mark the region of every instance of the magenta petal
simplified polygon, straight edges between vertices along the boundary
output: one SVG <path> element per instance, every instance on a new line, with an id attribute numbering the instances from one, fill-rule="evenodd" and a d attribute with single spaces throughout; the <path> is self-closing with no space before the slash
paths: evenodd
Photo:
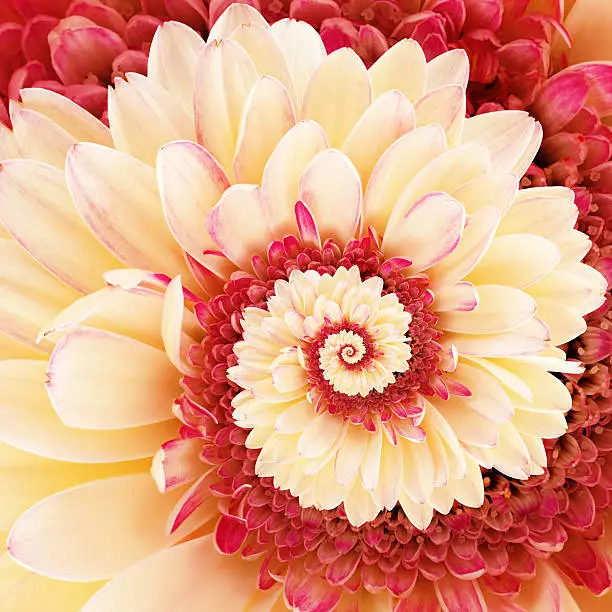
<path id="1" fill-rule="evenodd" d="M 321 241 L 317 225 L 312 213 L 306 204 L 302 201 L 298 201 L 295 205 L 295 215 L 300 237 L 304 245 L 312 246 L 321 249 Z"/>
<path id="2" fill-rule="evenodd" d="M 294 19 L 299 20 L 306 21 L 314 27 L 319 28 L 325 19 L 337 17 L 341 17 L 341 10 L 339 4 L 333 0 L 293 0 L 290 4 L 290 11 L 289 16 Z"/>
<path id="3" fill-rule="evenodd" d="M 125 42 L 115 32 L 98 26 L 69 27 L 69 23 L 62 25 L 70 20 L 64 20 L 49 36 L 52 62 L 53 66 L 63 83 L 67 85 L 81 83 L 94 76 L 106 83 L 110 82 L 112 71 L 112 63 L 115 57 L 127 49 Z"/>
<path id="4" fill-rule="evenodd" d="M 541 123 L 548 134 L 555 134 L 575 117 L 585 103 L 589 90 L 589 85 L 587 80 L 582 74 L 568 71 L 563 71 L 550 79 L 544 84 L 530 110 Z"/>
<path id="5" fill-rule="evenodd" d="M 165 6 L 169 16 L 173 20 L 179 21 L 198 31 L 204 30 L 207 26 L 208 22 L 208 14 L 206 10 L 205 5 L 201 0 L 165 0 Z"/>
<path id="6" fill-rule="evenodd" d="M 122 15 L 116 10 L 110 6 L 95 0 L 73 0 L 66 15 L 67 16 L 80 16 L 88 19 L 97 25 L 113 31 L 122 37 L 125 31 L 126 22 Z"/>
<path id="7" fill-rule="evenodd" d="M 219 551 L 223 554 L 233 554 L 239 551 L 243 544 L 248 533 L 248 529 L 245 520 L 240 518 L 228 515 L 222 515 L 217 523 L 215 530 L 215 543 Z"/>
<path id="8" fill-rule="evenodd" d="M 51 59 L 48 38 L 49 33 L 56 27 L 59 22 L 57 18 L 44 15 L 39 15 L 27 23 L 23 29 L 22 40 L 22 47 L 27 60 L 36 60 L 42 63 L 50 69 L 51 67 Z"/>

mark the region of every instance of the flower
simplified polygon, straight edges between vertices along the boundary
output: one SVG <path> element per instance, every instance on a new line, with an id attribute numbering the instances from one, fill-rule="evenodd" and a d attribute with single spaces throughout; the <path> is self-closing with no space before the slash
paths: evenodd
<path id="1" fill-rule="evenodd" d="M 281 20 L 270 27 L 253 8 L 233 4 L 214 25 L 207 45 L 189 27 L 169 21 L 159 28 L 152 43 L 147 77 L 135 74 L 118 81 L 109 98 L 109 128 L 67 99 L 45 89 L 24 89 L 12 131 L 0 129 L 0 147 L 5 157 L 0 174 L 0 219 L 11 235 L 1 240 L 7 294 L 2 304 L 3 353 L 11 358 L 0 365 L 3 462 L 13 461 L 32 483 L 26 499 L 16 494 L 22 481 L 5 488 L 8 553 L 40 588 L 10 595 L 23 608 L 23 598 L 56 587 L 58 607 L 100 610 L 203 607 L 317 610 L 503 609 L 509 597 L 527 611 L 549 610 L 551 592 L 560 604 L 574 601 L 554 563 L 579 576 L 595 569 L 592 591 L 607 589 L 606 539 L 580 516 L 589 500 L 569 464 L 604 462 L 605 435 L 595 453 L 587 444 L 562 457 L 547 441 L 564 433 L 572 396 L 551 371 L 579 375 L 582 368 L 559 348 L 585 330 L 584 315 L 601 306 L 607 283 L 598 271 L 580 262 L 591 244 L 574 226 L 578 211 L 566 187 L 517 188 L 541 143 L 541 127 L 523 111 L 502 111 L 465 119 L 466 53 L 457 49 L 427 62 L 420 45 L 407 39 L 395 45 L 368 69 L 349 48 L 327 55 L 319 35 L 303 22 Z M 606 498 L 608 481 L 594 467 L 590 482 Z M 573 567 L 566 558 L 587 548 L 589 565 Z M 546 514 L 533 512 L 533 499 L 548 501 Z"/>

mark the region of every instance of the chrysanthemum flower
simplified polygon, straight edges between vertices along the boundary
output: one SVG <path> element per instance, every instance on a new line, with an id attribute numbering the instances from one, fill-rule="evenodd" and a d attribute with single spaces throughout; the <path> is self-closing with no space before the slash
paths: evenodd
<path id="1" fill-rule="evenodd" d="M 518 191 L 518 182 L 539 148 L 542 128 L 524 112 L 506 111 L 465 119 L 466 53 L 455 49 L 428 62 L 419 44 L 408 39 L 395 45 L 368 69 L 350 48 L 327 55 L 319 35 L 307 24 L 283 19 L 270 27 L 254 9 L 235 4 L 216 22 L 207 45 L 187 26 L 166 22 L 153 39 L 147 76 L 129 74 L 109 95 L 109 128 L 65 98 L 43 89 L 24 90 L 12 132 L 0 130 L 3 161 L 0 176 L 0 218 L 12 237 L 2 238 L 5 296 L 0 305 L 4 361 L 0 366 L 2 459 L 8 479 L 3 491 L 3 527 L 10 530 L 5 561 L 6 599 L 22 609 L 38 596 L 60 608 L 87 610 L 201 609 L 330 611 L 335 610 L 547 610 L 575 604 L 558 571 L 593 574 L 598 580 L 581 581 L 598 594 L 610 586 L 605 549 L 586 540 L 599 538 L 586 489 L 547 440 L 565 433 L 571 394 L 552 372 L 581 373 L 559 348 L 587 329 L 583 316 L 601 306 L 607 283 L 601 274 L 581 261 L 591 244 L 574 226 L 578 213 L 570 188 L 547 187 Z M 603 501 L 610 487 L 603 475 L 596 481 Z M 600 461 L 585 445 L 580 458 Z M 567 563 L 578 550 L 584 565 Z"/>

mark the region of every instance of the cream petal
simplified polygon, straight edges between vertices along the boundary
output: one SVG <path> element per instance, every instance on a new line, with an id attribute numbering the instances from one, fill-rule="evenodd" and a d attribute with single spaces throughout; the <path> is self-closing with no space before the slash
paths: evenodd
<path id="1" fill-rule="evenodd" d="M 233 164 L 234 175 L 236 182 L 256 184 L 260 184 L 266 162 L 281 139 L 285 134 L 295 123 L 295 116 L 289 94 L 284 86 L 277 80 L 268 76 L 259 79 L 253 87 L 245 103 Z"/>
<path id="2" fill-rule="evenodd" d="M 68 151 L 77 141 L 74 137 L 46 116 L 38 112 L 23 108 L 19 102 L 10 100 L 10 115 L 15 137 L 21 156 L 29 158 L 49 164 L 63 170 Z"/>
<path id="3" fill-rule="evenodd" d="M 207 44 L 199 59 L 196 76 L 194 104 L 197 139 L 219 162 L 229 175 L 232 170 L 232 164 L 239 132 L 243 109 L 250 91 L 257 78 L 257 72 L 249 56 L 239 44 L 231 40 L 225 39 L 218 43 L 214 41 Z"/>
<path id="4" fill-rule="evenodd" d="M 180 395 L 179 376 L 162 351 L 127 337 L 87 327 L 79 327 L 65 335 L 56 346 L 49 363 L 47 389 L 55 410 L 66 425 L 88 429 L 119 429 L 155 423 L 171 418 L 172 401 Z"/>
<path id="5" fill-rule="evenodd" d="M 296 228 L 294 207 L 299 197 L 299 185 L 302 174 L 310 162 L 317 154 L 328 148 L 327 140 L 324 132 L 319 125 L 311 121 L 300 121 L 284 135 L 272 153 L 263 171 L 262 186 L 264 214 L 272 231 L 273 235 L 280 238 L 288 234 L 295 234 Z"/>
<path id="6" fill-rule="evenodd" d="M 347 427 L 343 421 L 335 416 L 325 412 L 320 415 L 316 416 L 304 429 L 299 439 L 297 447 L 298 453 L 301 458 L 309 459 L 321 456 L 332 448 L 343 431 Z"/>
<path id="7" fill-rule="evenodd" d="M 281 50 L 285 58 L 294 88 L 289 90 L 293 92 L 296 111 L 300 118 L 304 117 L 301 111 L 307 89 L 312 77 L 319 67 L 325 60 L 327 56 L 326 50 L 320 37 L 316 30 L 306 22 L 289 19 L 281 19 L 270 26 L 270 33 Z"/>
<path id="8" fill-rule="evenodd" d="M 530 144 L 534 129 L 535 120 L 525 111 L 504 111 L 497 113 L 486 113 L 474 116 L 465 121 L 462 142 L 464 144 L 471 143 L 485 145 L 491 154 L 491 162 L 494 167 L 506 170 L 512 170 Z"/>
<path id="9" fill-rule="evenodd" d="M 433 490 L 434 468 L 433 457 L 427 443 L 415 443 L 408 441 L 400 442 L 403 459 L 403 465 L 402 467 L 404 476 L 403 481 L 403 488 L 414 503 L 421 504 L 425 504 L 428 500 Z"/>
<path id="10" fill-rule="evenodd" d="M 351 239 L 359 225 L 361 209 L 361 181 L 357 171 L 347 156 L 339 151 L 332 149 L 317 154 L 311 161 L 303 172 L 299 185 L 299 199 L 305 202 L 314 215 L 322 239 L 332 237 L 341 244 Z"/>
<path id="11" fill-rule="evenodd" d="M 150 47 L 147 74 L 150 79 L 170 92 L 177 98 L 184 112 L 193 117 L 194 110 L 193 106 L 195 78 L 198 58 L 204 47 L 204 42 L 199 34 L 184 24 L 176 21 L 163 22 L 157 29 Z"/>
<path id="12" fill-rule="evenodd" d="M 499 424 L 471 408 L 467 401 L 453 397 L 445 402 L 439 401 L 435 401 L 435 406 L 444 419 L 448 422 L 459 441 L 465 444 L 470 444 L 479 447 L 488 447 L 495 446 L 499 440 Z"/>
<path id="13" fill-rule="evenodd" d="M 554 243 L 549 240 L 536 235 L 526 234 L 513 234 L 497 237 L 492 241 L 487 251 L 477 265 L 465 279 L 477 285 L 499 283 L 518 288 L 523 288 L 535 282 L 554 269 L 561 257 L 561 251 Z"/>
<path id="14" fill-rule="evenodd" d="M 340 446 L 334 460 L 334 473 L 337 480 L 341 485 L 348 485 L 356 476 L 364 458 L 367 450 L 369 434 L 363 430 L 356 427 L 349 426 L 347 429 L 344 441 Z"/>
<path id="15" fill-rule="evenodd" d="M 469 224 L 464 230 L 460 243 L 452 254 L 435 267 L 427 272 L 432 282 L 434 293 L 441 287 L 454 283 L 463 278 L 476 266 L 488 249 L 495 234 L 500 218 L 500 213 L 498 209 L 491 207 L 486 207 L 474 213 Z"/>
<path id="16" fill-rule="evenodd" d="M 167 142 L 177 140 L 195 140 L 195 133 L 190 115 L 183 109 L 175 96 L 153 80 L 135 73 L 128 73 L 125 80 L 116 78 L 114 89 L 109 89 L 108 117 L 111 131 L 116 149 L 154 166 L 158 149 Z"/>
<path id="17" fill-rule="evenodd" d="M 3 494 L 3 502 L 0 506 L 0 529 L 10 530 L 20 515 L 43 498 L 71 487 L 97 479 L 111 477 L 139 472 L 145 473 L 151 459 L 119 463 L 91 464 L 69 463 L 47 459 L 33 455 L 28 456 L 36 458 L 38 463 L 34 464 L 4 467 L 0 468 L 0 484 Z"/>
<path id="18" fill-rule="evenodd" d="M 0 592 L 3 608 L 8 611 L 33 612 L 48 607 L 50 603 L 61 606 L 61 610 L 80 610 L 87 601 L 103 584 L 102 582 L 81 583 L 65 582 L 47 578 L 21 568 L 20 569 L 25 575 Z M 18 566 L 6 556 L 14 567 Z"/>
<path id="19" fill-rule="evenodd" d="M 39 266 L 14 240 L 0 239 L 0 259 L 3 263 L 0 279 L 0 331 L 12 338 L 33 348 L 37 348 L 36 340 L 39 331 L 45 324 L 56 316 L 58 312 L 79 297 L 78 293 L 62 283 Z M 46 341 L 39 344 L 38 348 L 49 353 L 53 346 Z"/>
<path id="20" fill-rule="evenodd" d="M 156 554 L 125 570 L 104 587 L 84 606 L 82 612 L 115 612 L 119 609 L 141 612 L 150 611 L 152 604 L 160 610 L 174 608 L 183 612 L 201 612 L 203 602 L 212 609 L 226 609 L 238 612 L 244 609 L 256 591 L 257 579 L 257 564 L 247 562 L 238 555 L 221 555 L 215 550 L 212 535 L 186 542 Z"/>
<path id="21" fill-rule="evenodd" d="M 229 6 L 215 22 L 209 33 L 208 41 L 219 41 L 230 36 L 235 29 L 244 25 L 248 26 L 252 25 L 259 26 L 268 30 L 269 26 L 258 10 L 247 4 L 237 3 Z"/>
<path id="22" fill-rule="evenodd" d="M 556 302 L 575 311 L 579 314 L 584 315 L 599 307 L 602 303 L 601 296 L 606 290 L 603 284 L 594 287 L 587 278 L 555 270 L 527 288 L 527 292 L 536 299 L 545 298 Z"/>
<path id="23" fill-rule="evenodd" d="M 294 108 L 298 109 L 293 88 L 293 81 L 284 55 L 271 33 L 270 29 L 251 22 L 251 24 L 238 26 L 232 33 L 230 38 L 238 43 L 245 49 L 259 74 L 275 78 L 284 85 L 290 95 Z"/>
<path id="24" fill-rule="evenodd" d="M 177 496 L 172 493 L 161 496 L 149 474 L 135 474 L 127 476 L 94 481 L 50 496 L 29 509 L 17 520 L 9 536 L 7 547 L 12 558 L 26 567 L 49 577 L 73 581 L 90 581 L 108 578 L 134 563 L 169 545 L 178 538 L 168 538 L 165 529 L 167 517 Z"/>
<path id="25" fill-rule="evenodd" d="M 211 154 L 195 142 L 185 141 L 178 141 L 163 146 L 158 153 L 157 166 L 157 177 L 165 217 L 171 233 L 184 250 L 200 263 L 207 266 L 209 262 L 203 251 L 215 249 L 215 244 L 208 234 L 206 223 L 206 215 L 219 200 L 230 184 L 223 170 Z"/>
<path id="26" fill-rule="evenodd" d="M 444 344 L 454 344 L 459 352 L 468 356 L 483 357 L 525 357 L 534 356 L 546 348 L 550 330 L 539 320 L 533 317 L 529 322 L 516 329 L 499 334 L 482 335 L 470 334 L 446 333 L 444 339 Z"/>
<path id="27" fill-rule="evenodd" d="M 78 141 L 92 142 L 106 146 L 113 146 L 113 141 L 109 129 L 99 120 L 68 98 L 50 90 L 41 88 L 27 88 L 20 91 L 23 108 L 44 115 L 68 133 Z"/>
<path id="28" fill-rule="evenodd" d="M 219 201 L 207 215 L 207 228 L 211 237 L 225 256 L 242 269 L 248 269 L 253 255 L 264 255 L 267 247 L 272 240 L 272 236 L 263 214 L 262 194 L 258 187 L 253 185 L 233 185 L 224 192 Z"/>
<path id="29" fill-rule="evenodd" d="M 402 92 L 394 90 L 380 96 L 366 111 L 352 129 L 343 145 L 342 150 L 353 162 L 359 173 L 363 184 L 367 185 L 372 171 L 383 153 L 399 138 L 414 128 L 415 124 L 414 108 Z"/>
<path id="30" fill-rule="evenodd" d="M 471 283 L 463 282 L 459 282 L 455 284 L 443 286 L 439 290 L 435 292 L 433 307 L 434 312 L 451 312 L 455 311 L 464 312 L 468 312 L 474 310 L 478 304 L 478 294 L 475 288 Z"/>
<path id="31" fill-rule="evenodd" d="M 520 290 L 500 285 L 477 285 L 476 290 L 479 300 L 475 309 L 467 312 L 448 312 L 440 315 L 438 325 L 442 330 L 471 334 L 494 334 L 509 331 L 524 324 L 532 318 L 536 312 L 536 304 L 532 297 Z M 540 318 L 545 319 L 539 312 Z"/>
<path id="32" fill-rule="evenodd" d="M 524 175 L 535 158 L 541 145 L 543 138 L 543 130 L 542 125 L 537 121 L 533 126 L 533 131 L 528 144 L 511 169 L 513 173 L 520 177 Z"/>
<path id="33" fill-rule="evenodd" d="M 392 211 L 385 232 L 391 232 L 414 203 L 428 193 L 436 191 L 450 193 L 467 182 L 488 171 L 490 166 L 489 156 L 485 147 L 478 145 L 469 145 L 450 149 L 439 155 L 426 165 L 421 167 L 416 175 L 410 181 L 396 203 Z"/>
<path id="34" fill-rule="evenodd" d="M 391 90 L 400 90 L 410 101 L 415 102 L 421 98 L 425 90 L 426 72 L 426 58 L 420 45 L 412 39 L 402 39 L 383 54 L 370 68 L 369 72 L 374 99 Z"/>
<path id="35" fill-rule="evenodd" d="M 62 333 L 84 323 L 91 327 L 128 336 L 157 348 L 164 349 L 161 337 L 161 326 L 163 294 L 157 291 L 138 287 L 126 290 L 116 286 L 112 286 L 81 298 L 71 304 L 41 331 L 39 338 L 46 338 L 54 342 L 58 340 Z M 197 334 L 197 324 L 188 327 L 189 333 Z"/>
<path id="36" fill-rule="evenodd" d="M 437 56 L 427 63 L 426 68 L 426 80 L 425 91 L 430 92 L 441 87 L 452 85 L 458 85 L 464 89 L 467 87 L 469 75 L 469 60 L 466 52 L 462 49 L 453 49 Z"/>
<path id="37" fill-rule="evenodd" d="M 498 444 L 491 448 L 485 448 L 481 449 L 487 461 L 496 469 L 504 474 L 515 478 L 524 479 L 530 475 L 529 468 L 529 452 L 520 434 L 514 424 L 514 419 L 513 421 L 504 423 L 499 426 L 499 440 Z M 553 437 L 557 437 L 561 432 Z M 518 414 L 514 417 L 518 418 Z"/>
<path id="38" fill-rule="evenodd" d="M 159 490 L 163 493 L 176 487 L 193 481 L 201 476 L 206 466 L 200 458 L 204 441 L 200 438 L 188 438 L 184 439 L 176 438 L 167 441 L 161 445 L 152 462 L 151 473 Z"/>
<path id="39" fill-rule="evenodd" d="M 433 517 L 433 508 L 430 503 L 419 504 L 414 502 L 403 490 L 400 494 L 399 502 L 402 508 L 410 522 L 418 529 L 425 530 L 429 525 Z"/>
<path id="40" fill-rule="evenodd" d="M 4 125 L 4 123 L 0 122 L 0 159 L 4 160 L 7 159 L 17 158 L 21 156 L 14 133 L 11 129 Z"/>
<path id="41" fill-rule="evenodd" d="M 391 232 L 385 232 L 382 247 L 386 256 L 405 257 L 413 263 L 409 268 L 410 273 L 417 273 L 431 267 L 452 253 L 460 241 L 465 221 L 465 211 L 462 204 L 445 193 L 433 192 L 424 196 L 413 205 Z"/>
<path id="42" fill-rule="evenodd" d="M 9 160 L 2 163 L 0 174 L 0 220 L 15 238 L 37 261 L 64 282 L 79 291 L 90 292 L 104 286 L 102 275 L 106 270 L 119 267 L 119 263 L 91 234 L 76 210 L 67 190 L 63 172 L 51 166 L 30 160 Z M 65 245 L 58 250 L 58 244 Z"/>
<path id="43" fill-rule="evenodd" d="M 72 149 L 67 160 L 66 175 L 68 188 L 77 208 L 96 237 L 121 261 L 129 267 L 153 270 L 173 275 L 183 272 L 188 279 L 189 275 L 181 250 L 170 235 L 163 214 L 155 179 L 155 171 L 147 165 L 116 150 L 87 143 L 81 143 Z"/>
<path id="44" fill-rule="evenodd" d="M 554 439 L 563 435 L 567 429 L 567 423 L 564 413 L 550 413 L 546 414 L 539 412 L 525 411 L 517 407 L 512 423 L 517 430 L 522 434 L 534 435 L 546 439 Z"/>
<path id="45" fill-rule="evenodd" d="M 466 108 L 466 97 L 464 89 L 454 84 L 436 89 L 427 94 L 416 103 L 415 108 L 417 123 L 418 127 L 434 124 L 440 125 L 445 131 L 448 143 L 452 145 L 458 145 L 461 141 Z"/>
<path id="46" fill-rule="evenodd" d="M 518 177 L 512 172 L 493 170 L 479 176 L 452 192 L 452 196 L 464 204 L 467 214 L 472 215 L 483 208 L 488 207 L 498 208 L 502 216 L 514 205 L 516 193 L 523 193 L 518 191 Z"/>
<path id="47" fill-rule="evenodd" d="M 327 56 L 312 77 L 308 85 L 303 104 L 301 117 L 314 120 L 322 126 L 326 133 L 331 147 L 340 148 L 352 129 L 371 103 L 372 94 L 368 74 L 362 61 L 352 49 L 342 48 Z"/>
<path id="48" fill-rule="evenodd" d="M 561 345 L 576 338 L 585 332 L 587 328 L 587 324 L 580 313 L 565 305 L 546 298 L 537 298 L 537 316 L 545 322 L 550 331 L 550 340 L 552 345 Z"/>
<path id="49" fill-rule="evenodd" d="M 30 346 L 22 342 L 0 333 L 0 359 L 43 359 L 47 357 L 46 352 Z"/>
<path id="50" fill-rule="evenodd" d="M 432 125 L 409 132 L 400 138 L 385 151 L 376 165 L 367 184 L 364 200 L 364 225 L 374 227 L 379 233 L 383 234 L 393 207 L 407 185 L 418 173 L 425 166 L 446 150 L 445 132 L 438 126 Z"/>
<path id="51" fill-rule="evenodd" d="M 115 462 L 152 456 L 163 442 L 176 433 L 176 424 L 174 420 L 148 426 L 117 431 L 86 431 L 64 426 L 51 406 L 44 384 L 46 379 L 46 363 L 42 361 L 8 360 L 0 363 L 0 440 L 24 450 L 48 458 L 84 463 L 98 463 Z"/>
<path id="52" fill-rule="evenodd" d="M 494 423 L 503 423 L 512 418 L 514 411 L 509 397 L 500 384 L 492 374 L 479 368 L 469 365 L 462 359 L 451 376 L 466 386 L 471 391 L 472 395 L 462 400 L 469 408 Z"/>
<path id="53" fill-rule="evenodd" d="M 559 245 L 563 243 L 569 236 L 578 216 L 578 210 L 574 203 L 574 195 L 570 189 L 561 187 L 553 188 L 539 188 L 520 190 L 517 195 L 514 203 L 500 224 L 498 235 L 527 233 L 534 234 L 547 238 Z"/>
<path id="54" fill-rule="evenodd" d="M 171 362 L 181 373 L 189 375 L 197 375 L 197 371 L 190 364 L 187 357 L 188 349 L 197 342 L 185 330 L 184 319 L 191 319 L 194 324 L 195 320 L 191 312 L 186 310 L 183 289 L 180 276 L 174 278 L 169 284 L 164 296 L 163 311 L 161 325 L 161 334 L 166 352 Z"/>

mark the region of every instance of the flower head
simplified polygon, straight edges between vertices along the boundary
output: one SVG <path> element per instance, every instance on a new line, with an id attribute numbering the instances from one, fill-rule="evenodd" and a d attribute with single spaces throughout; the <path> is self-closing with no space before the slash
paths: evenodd
<path id="1" fill-rule="evenodd" d="M 35 572 L 63 580 L 109 581 L 83 609 L 143 609 L 150 604 L 200 610 L 204 595 L 214 608 L 287 607 L 305 612 L 344 609 L 494 609 L 521 590 L 517 603 L 532 611 L 546 605 L 538 588 L 520 583 L 532 577 L 569 598 L 548 557 L 596 532 L 563 531 L 563 520 L 577 525 L 588 494 L 565 491 L 551 469 L 545 440 L 565 433 L 572 396 L 552 371 L 579 375 L 582 367 L 559 348 L 585 330 L 584 315 L 601 306 L 607 281 L 582 261 L 590 241 L 573 227 L 578 214 L 571 189 L 551 186 L 518 191 L 518 182 L 540 146 L 541 128 L 526 112 L 506 111 L 465 118 L 468 69 L 466 53 L 456 49 L 429 61 L 416 41 L 399 41 L 368 69 L 350 48 L 327 54 L 319 35 L 305 23 L 285 19 L 269 26 L 256 10 L 233 4 L 216 23 L 206 44 L 186 26 L 171 22 L 159 27 L 151 48 L 147 76 L 129 74 L 109 95 L 109 128 L 63 97 L 41 89 L 25 90 L 19 121 L 0 141 L 11 152 L 0 173 L 0 217 L 13 238 L 2 239 L 11 294 L 2 327 L 25 360 L 8 361 L 0 374 L 18 399 L 2 404 L 8 425 L 0 433 L 5 442 L 54 460 L 103 465 L 82 473 L 18 517 L 7 542 L 11 557 Z M 547 513 L 529 517 L 531 487 L 548 502 Z M 43 412 L 31 420 L 19 402 Z M 596 551 L 593 567 L 608 567 Z"/>

